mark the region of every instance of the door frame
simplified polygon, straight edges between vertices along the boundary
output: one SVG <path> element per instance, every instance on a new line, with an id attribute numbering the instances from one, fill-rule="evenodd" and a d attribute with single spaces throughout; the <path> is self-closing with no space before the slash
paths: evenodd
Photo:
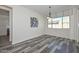
<path id="1" fill-rule="evenodd" d="M 9 40 L 11 43 L 12 45 L 13 35 L 13 22 L 12 15 L 12 11 L 13 11 L 11 7 L 3 5 L 0 5 L 0 9 L 3 9 L 9 11 L 9 20 L 10 32 Z"/>

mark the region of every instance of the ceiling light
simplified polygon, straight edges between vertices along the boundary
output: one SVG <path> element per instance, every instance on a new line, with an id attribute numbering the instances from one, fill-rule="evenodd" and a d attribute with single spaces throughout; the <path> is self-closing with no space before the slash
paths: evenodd
<path id="1" fill-rule="evenodd" d="M 53 18 L 51 16 L 51 6 L 49 6 L 49 13 L 47 19 Z"/>

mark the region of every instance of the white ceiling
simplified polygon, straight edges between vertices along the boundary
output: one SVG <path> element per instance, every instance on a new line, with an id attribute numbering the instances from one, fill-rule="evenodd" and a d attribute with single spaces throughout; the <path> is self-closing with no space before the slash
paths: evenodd
<path id="1" fill-rule="evenodd" d="M 44 16 L 48 16 L 49 9 L 49 5 L 24 5 L 24 7 L 28 8 L 39 13 Z M 67 9 L 75 7 L 76 6 L 70 5 L 51 5 L 51 10 L 53 15 L 54 12 L 59 12 Z M 78 5 L 77 4 L 77 6 L 78 6 Z"/>

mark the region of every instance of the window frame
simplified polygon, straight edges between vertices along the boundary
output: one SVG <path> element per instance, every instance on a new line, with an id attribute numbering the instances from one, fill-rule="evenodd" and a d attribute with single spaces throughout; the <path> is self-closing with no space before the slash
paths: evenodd
<path id="1" fill-rule="evenodd" d="M 53 19 L 52 19 L 50 24 L 48 21 L 48 25 L 51 24 L 51 26 L 50 30 L 51 28 L 56 29 L 69 29 L 70 27 L 70 16 L 60 16 L 62 19 L 61 18 L 62 23 L 62 27 L 60 28 L 53 28 L 53 24 L 52 25 L 53 20 L 52 22 Z M 68 22 L 69 26 L 68 28 L 64 28 L 63 26 L 63 18 L 65 17 L 69 17 L 69 24 Z M 54 18 L 58 18 L 60 17 L 56 17 Z M 49 28 L 49 27 L 48 26 L 48 28 Z"/>

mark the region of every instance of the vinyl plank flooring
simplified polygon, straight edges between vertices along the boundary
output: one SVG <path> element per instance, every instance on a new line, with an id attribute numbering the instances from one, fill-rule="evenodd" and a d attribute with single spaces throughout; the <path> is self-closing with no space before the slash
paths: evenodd
<path id="1" fill-rule="evenodd" d="M 60 52 L 63 52 L 63 51 L 66 53 L 66 52 L 69 53 L 70 51 L 68 50 L 73 49 L 72 52 L 75 53 L 75 52 L 79 52 L 78 50 L 79 50 L 78 46 L 79 44 L 77 44 L 77 42 L 73 42 L 74 41 L 66 38 L 62 38 L 63 37 L 51 36 L 51 35 L 42 35 L 38 37 L 33 38 L 13 45 L 10 45 L 2 48 L 0 48 L 0 53 L 60 53 Z M 63 45 L 66 44 L 67 46 Z M 67 51 L 64 51 L 66 49 Z M 69 46 L 71 46 L 69 47 Z M 64 48 L 66 48 L 64 49 Z M 70 43 L 71 42 L 71 43 Z M 70 48 L 71 47 L 71 48 Z M 64 49 L 64 50 L 63 49 Z"/>

